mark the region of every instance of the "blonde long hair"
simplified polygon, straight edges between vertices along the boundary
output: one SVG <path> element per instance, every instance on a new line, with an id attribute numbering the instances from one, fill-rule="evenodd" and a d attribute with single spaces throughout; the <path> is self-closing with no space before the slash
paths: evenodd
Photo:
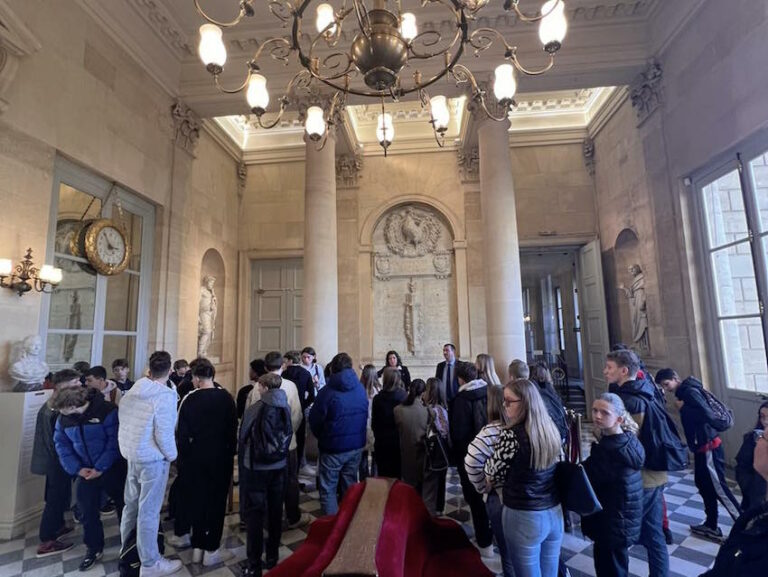
<path id="1" fill-rule="evenodd" d="M 478 378 L 483 380 L 490 385 L 501 385 L 501 381 L 499 379 L 495 369 L 495 365 L 493 357 L 488 354 L 482 353 L 477 355 L 475 363 L 478 373 Z"/>
<path id="2" fill-rule="evenodd" d="M 622 422 L 620 426 L 623 431 L 637 436 L 639 433 L 639 425 L 631 416 L 631 414 L 627 411 L 622 399 L 616 394 L 607 392 L 600 395 L 597 400 L 601 400 L 611 404 L 612 407 L 616 416 L 622 418 Z M 594 435 L 599 439 L 601 435 L 600 430 L 596 428 L 597 433 Z"/>
<path id="3" fill-rule="evenodd" d="M 535 384 L 526 379 L 519 379 L 509 382 L 504 386 L 521 399 L 521 417 L 518 422 L 523 423 L 528 436 L 531 450 L 531 457 L 530 466 L 535 470 L 541 470 L 546 469 L 555 464 L 559 458 L 561 450 L 561 438 L 558 429 L 550 416 Z"/>

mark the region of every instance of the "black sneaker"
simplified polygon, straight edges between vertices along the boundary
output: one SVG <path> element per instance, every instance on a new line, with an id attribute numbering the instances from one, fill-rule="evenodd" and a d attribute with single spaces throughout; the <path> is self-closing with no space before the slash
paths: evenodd
<path id="1" fill-rule="evenodd" d="M 262 577 L 262 573 L 261 569 L 257 569 L 247 564 L 241 568 L 241 577 Z"/>
<path id="2" fill-rule="evenodd" d="M 103 553 L 100 551 L 98 552 L 88 552 L 85 556 L 81 562 L 78 569 L 82 572 L 88 571 L 91 568 L 102 558 Z"/>
<path id="3" fill-rule="evenodd" d="M 723 536 L 722 531 L 718 528 L 713 529 L 705 524 L 699 525 L 691 525 L 690 528 L 691 532 L 698 536 L 699 536 L 721 543 L 723 540 Z"/>
<path id="4" fill-rule="evenodd" d="M 101 516 L 108 516 L 116 512 L 116 508 L 115 504 L 111 501 L 107 502 L 102 508 L 101 506 L 100 512 Z"/>
<path id="5" fill-rule="evenodd" d="M 673 540 L 673 536 L 671 530 L 668 528 L 664 528 L 663 531 L 665 538 L 666 544 L 668 545 L 672 545 L 674 541 Z"/>
<path id="6" fill-rule="evenodd" d="M 278 563 L 278 558 L 266 558 L 263 564 L 263 567 L 268 570 L 270 570 L 275 567 Z"/>

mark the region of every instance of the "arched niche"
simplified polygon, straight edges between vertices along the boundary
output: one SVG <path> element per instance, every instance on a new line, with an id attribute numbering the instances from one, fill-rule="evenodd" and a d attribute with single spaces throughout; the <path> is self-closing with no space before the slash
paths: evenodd
<path id="1" fill-rule="evenodd" d="M 457 342 L 458 328 L 457 286 L 453 226 L 449 219 L 432 205 L 418 202 L 403 202 L 387 208 L 376 221 L 367 240 L 371 247 L 371 278 L 373 310 L 373 360 L 382 363 L 387 350 L 396 350 L 411 369 L 414 376 L 423 376 L 432 371 L 445 342 Z"/>
<path id="2" fill-rule="evenodd" d="M 624 292 L 618 288 L 622 286 L 629 287 L 632 283 L 632 275 L 629 268 L 637 264 L 644 270 L 644 265 L 641 261 L 641 244 L 638 235 L 633 228 L 627 227 L 618 232 L 614 245 L 614 271 L 615 287 L 613 296 L 617 301 L 617 308 L 619 323 L 613 341 L 622 342 L 633 347 L 631 310 Z"/>
<path id="3" fill-rule="evenodd" d="M 223 360 L 224 322 L 224 306 L 227 288 L 225 263 L 221 255 L 216 249 L 210 248 L 204 254 L 202 261 L 200 279 L 200 293 L 198 311 L 198 355 L 201 351 L 202 341 L 204 337 L 203 333 L 207 332 L 207 323 L 210 319 L 211 309 L 210 297 L 207 293 L 208 288 L 206 279 L 214 278 L 213 291 L 215 298 L 215 313 L 212 326 L 213 330 L 205 355 L 214 363 L 219 363 Z"/>

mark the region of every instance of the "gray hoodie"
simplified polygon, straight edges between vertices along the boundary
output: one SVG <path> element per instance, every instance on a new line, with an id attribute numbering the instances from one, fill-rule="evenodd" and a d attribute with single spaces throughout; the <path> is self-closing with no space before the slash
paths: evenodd
<path id="1" fill-rule="evenodd" d="M 118 439 L 121 454 L 130 462 L 152 462 L 162 460 L 173 461 L 178 457 L 175 438 L 177 394 L 163 383 L 157 382 L 145 377 L 138 380 L 130 390 L 126 392 L 119 405 L 119 423 Z"/>
<path id="2" fill-rule="evenodd" d="M 270 389 L 260 395 L 260 399 L 246 409 L 243 418 L 239 434 L 238 453 L 239 464 L 247 470 L 274 470 L 284 468 L 287 464 L 287 458 L 271 464 L 256 463 L 252 464 L 250 459 L 249 440 L 250 430 L 252 426 L 256 421 L 265 404 L 275 407 L 283 408 L 291 413 L 286 393 L 281 389 Z"/>

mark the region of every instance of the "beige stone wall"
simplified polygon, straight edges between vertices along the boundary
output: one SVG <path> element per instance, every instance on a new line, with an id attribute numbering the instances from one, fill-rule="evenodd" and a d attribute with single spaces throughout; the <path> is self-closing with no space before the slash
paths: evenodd
<path id="1" fill-rule="evenodd" d="M 174 355 L 194 356 L 197 336 L 197 301 L 201 260 L 207 248 L 216 248 L 224 258 L 229 280 L 227 294 L 220 297 L 220 314 L 224 314 L 224 362 L 221 382 L 232 386 L 235 349 L 238 221 L 236 162 L 210 137 L 202 134 L 195 158 L 173 145 L 173 125 L 170 113 L 172 99 L 75 3 L 28 0 L 12 3 L 12 8 L 43 46 L 39 51 L 22 59 L 15 79 L 3 96 L 10 104 L 0 119 L 0 194 L 6 226 L 0 227 L 1 256 L 18 260 L 27 247 L 32 247 L 38 264 L 44 261 L 51 207 L 54 160 L 60 153 L 97 174 L 118 182 L 157 206 L 149 348 L 167 348 Z M 0 294 L 0 389 L 4 386 L 11 342 L 40 330 L 41 295 L 29 294 L 20 299 L 4 289 Z M 176 205 L 170 203 L 173 190 L 177 192 Z"/>
<path id="2" fill-rule="evenodd" d="M 339 296 L 339 341 L 341 349 L 349 352 L 357 362 L 381 363 L 382 359 L 372 358 L 373 336 L 370 329 L 375 305 L 371 282 L 370 234 L 381 215 L 390 207 L 403 202 L 426 202 L 444 213 L 455 228 L 454 235 L 466 248 L 466 285 L 463 289 L 469 310 L 468 348 L 458 351 L 463 359 L 486 351 L 484 288 L 482 260 L 483 227 L 481 217 L 479 181 L 461 181 L 454 151 L 366 158 L 356 184 L 337 183 L 337 204 Z M 509 149 L 513 165 L 521 240 L 534 245 L 542 242 L 541 232 L 554 232 L 563 237 L 588 237 L 596 233 L 593 184 L 584 166 L 580 143 Z M 241 250 L 252 258 L 276 258 L 282 252 L 301 251 L 303 245 L 304 191 L 304 164 L 300 162 L 250 166 L 239 218 L 239 241 Z M 439 360 L 441 351 L 435 350 L 435 360 Z"/>

